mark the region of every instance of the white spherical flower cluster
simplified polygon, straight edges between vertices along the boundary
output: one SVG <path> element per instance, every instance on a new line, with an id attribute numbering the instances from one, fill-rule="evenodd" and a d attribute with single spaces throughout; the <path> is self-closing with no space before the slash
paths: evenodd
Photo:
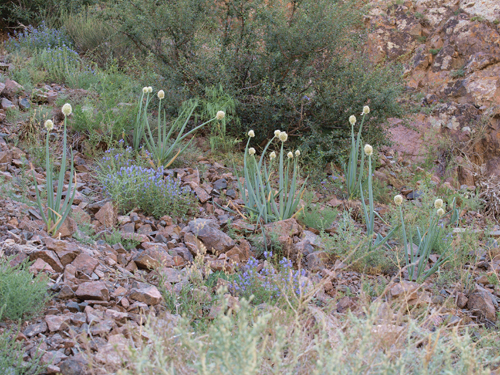
<path id="1" fill-rule="evenodd" d="M 288 137 L 287 133 L 283 131 L 284 132 L 280 132 L 279 137 L 280 141 L 285 142 L 288 138 Z"/>
<path id="2" fill-rule="evenodd" d="M 152 93 L 153 90 L 151 86 L 149 86 L 148 89 L 148 93 Z"/>
<path id="3" fill-rule="evenodd" d="M 148 87 L 143 87 L 142 92 L 144 93 L 142 94 L 147 94 L 148 92 Z"/>
<path id="4" fill-rule="evenodd" d="M 248 136 L 251 138 L 255 137 L 255 134 L 253 130 L 251 130 L 248 132 Z"/>
<path id="5" fill-rule="evenodd" d="M 158 91 L 158 95 L 157 93 L 159 99 L 161 100 L 164 99 L 165 95 L 164 91 L 162 90 Z"/>
<path id="6" fill-rule="evenodd" d="M 364 105 L 362 114 L 366 115 L 367 114 L 371 111 L 370 110 L 369 106 L 365 106 Z"/>
<path id="7" fill-rule="evenodd" d="M 252 147 L 248 149 L 250 150 L 248 151 L 250 155 L 254 155 L 256 152 L 256 150 Z"/>
<path id="8" fill-rule="evenodd" d="M 287 155 L 287 156 L 289 159 L 293 158 L 293 153 L 292 152 L 288 152 Z"/>
<path id="9" fill-rule="evenodd" d="M 275 159 L 277 155 L 276 154 L 274 151 L 270 153 L 270 156 L 269 156 L 271 160 Z"/>
<path id="10" fill-rule="evenodd" d="M 67 117 L 68 116 L 72 113 L 72 108 L 70 104 L 68 103 L 67 103 L 63 105 L 62 110 L 63 114 Z"/>
<path id="11" fill-rule="evenodd" d="M 275 137 L 279 137 L 279 136 L 281 132 L 280 130 L 275 130 L 274 133 Z"/>
<path id="12" fill-rule="evenodd" d="M 445 214 L 445 212 L 443 208 L 439 208 L 437 211 L 438 216 L 441 217 Z"/>
<path id="13" fill-rule="evenodd" d="M 224 119 L 225 115 L 225 112 L 223 111 L 218 111 L 216 115 L 216 119 L 219 120 L 220 120 Z"/>
<path id="14" fill-rule="evenodd" d="M 49 132 L 54 128 L 54 124 L 53 121 L 49 119 L 50 120 L 45 121 L 44 125 L 48 132 L 49 130 Z"/>
<path id="15" fill-rule="evenodd" d="M 349 121 L 351 125 L 355 125 L 356 121 L 356 117 L 353 115 L 352 114 L 349 118 Z"/>
<path id="16" fill-rule="evenodd" d="M 434 203 L 435 208 L 438 209 L 442 208 L 443 206 L 443 200 L 441 199 L 436 199 Z"/>
<path id="17" fill-rule="evenodd" d="M 402 195 L 396 195 L 394 198 L 394 200 L 395 204 L 399 206 L 400 205 L 402 204 L 403 200 L 403 199 Z"/>
<path id="18" fill-rule="evenodd" d="M 371 156 L 373 153 L 373 147 L 371 145 L 367 144 L 364 147 L 364 151 L 367 156 Z"/>
<path id="19" fill-rule="evenodd" d="M 300 156 L 300 151 L 298 150 L 295 151 L 295 156 L 298 157 Z"/>

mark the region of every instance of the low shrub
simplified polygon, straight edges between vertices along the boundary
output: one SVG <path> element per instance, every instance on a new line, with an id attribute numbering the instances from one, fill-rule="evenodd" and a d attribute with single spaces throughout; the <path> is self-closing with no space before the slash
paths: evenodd
<path id="1" fill-rule="evenodd" d="M 133 151 L 131 147 L 117 149 L 109 149 L 101 160 L 97 176 L 103 186 L 105 193 L 109 195 L 118 206 L 121 212 L 127 212 L 135 208 L 140 208 L 146 214 L 158 218 L 165 215 L 176 217 L 184 217 L 194 205 L 195 201 L 193 193 L 189 187 L 182 187 L 181 182 L 176 180 L 170 175 L 165 176 L 163 168 L 154 169 L 137 163 L 133 156 Z"/>
<path id="2" fill-rule="evenodd" d="M 48 281 L 45 274 L 39 273 L 35 278 L 29 270 L 30 263 L 27 260 L 14 267 L 10 265 L 11 258 L 0 258 L 0 311 L 4 311 L 1 315 L 5 318 L 14 320 L 27 319 L 36 315 L 42 310 L 49 297 L 47 296 Z"/>
<path id="3" fill-rule="evenodd" d="M 42 353 L 38 352 L 34 353 L 30 361 L 24 361 L 23 355 L 25 342 L 21 340 L 15 340 L 19 333 L 19 332 L 13 329 L 0 333 L 0 373 L 12 375 L 23 375 L 28 374 L 32 375 L 45 374 L 47 365 L 43 364 L 41 361 Z M 0 320 L 1 318 L 1 308 L 0 310 Z"/>

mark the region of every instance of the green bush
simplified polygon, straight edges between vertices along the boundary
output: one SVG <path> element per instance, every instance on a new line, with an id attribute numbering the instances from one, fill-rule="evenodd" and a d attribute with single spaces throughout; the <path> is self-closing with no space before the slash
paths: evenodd
<path id="1" fill-rule="evenodd" d="M 48 281 L 45 274 L 39 273 L 35 278 L 28 268 L 30 264 L 27 260 L 14 267 L 9 266 L 12 258 L 0 258 L 0 309 L 3 309 L 3 317 L 15 320 L 26 319 L 39 313 L 44 307 L 45 303 L 48 299 L 47 290 Z"/>
<path id="2" fill-rule="evenodd" d="M 229 131 L 232 136 L 238 137 L 248 130 L 253 129 L 259 143 L 270 138 L 275 129 L 281 129 L 290 133 L 291 138 L 303 143 L 312 152 L 323 151 L 328 159 L 337 156 L 343 149 L 350 133 L 348 117 L 368 103 L 376 115 L 366 125 L 364 134 L 374 145 L 385 140 L 381 125 L 386 117 L 396 115 L 400 110 L 396 100 L 402 88 L 399 72 L 391 64 L 384 67 L 373 66 L 360 50 L 364 41 L 360 11 L 352 1 L 306 0 L 291 3 L 290 7 L 277 0 L 231 0 L 216 3 L 206 0 L 180 0 L 159 3 L 153 0 L 120 0 L 105 9 L 106 17 L 146 56 L 153 54 L 157 59 L 163 76 L 168 108 L 175 113 L 180 104 L 180 95 L 169 95 L 168 90 L 181 91 L 189 97 L 205 97 L 205 88 L 221 85 L 226 93 L 237 102 L 236 113 L 242 123 L 233 122 Z"/>

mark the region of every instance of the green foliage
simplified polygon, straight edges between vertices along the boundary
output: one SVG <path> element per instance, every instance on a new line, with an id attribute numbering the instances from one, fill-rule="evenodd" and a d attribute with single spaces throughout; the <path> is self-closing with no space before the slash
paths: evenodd
<path id="1" fill-rule="evenodd" d="M 137 247 L 140 243 L 141 242 L 137 239 L 131 238 L 132 239 L 124 238 L 123 239 L 122 233 L 118 230 L 114 229 L 109 232 L 110 233 L 107 232 L 103 235 L 105 242 L 112 246 L 116 244 L 121 244 L 125 249 L 130 251 L 131 250 L 137 248 Z"/>
<path id="2" fill-rule="evenodd" d="M 26 260 L 14 267 L 9 264 L 13 257 L 2 257 L 0 260 L 0 317 L 15 320 L 28 319 L 38 314 L 44 307 L 49 298 L 47 294 L 48 280 L 45 274 L 39 273 L 35 278 L 29 270 L 30 263 Z"/>
<path id="3" fill-rule="evenodd" d="M 255 129 L 258 143 L 264 143 L 278 126 L 292 135 L 304 134 L 304 138 L 296 139 L 310 150 L 322 149 L 329 159 L 343 151 L 350 132 L 347 122 L 348 114 L 368 103 L 377 114 L 365 128 L 365 135 L 374 144 L 385 140 L 381 125 L 386 117 L 396 115 L 400 110 L 396 100 L 402 88 L 399 71 L 391 66 L 375 67 L 361 53 L 363 34 L 357 27 L 361 26 L 361 13 L 352 1 L 308 0 L 286 4 L 277 0 L 234 0 L 213 3 L 207 0 L 184 0 L 158 3 L 152 0 L 129 0 L 117 2 L 105 10 L 107 16 L 122 33 L 128 37 L 145 56 L 151 53 L 158 59 L 166 87 L 183 87 L 187 96 L 194 98 L 203 98 L 207 87 L 221 87 L 236 102 L 236 114 L 241 120 L 241 125 L 233 122 L 228 130 L 230 135 L 238 137 L 249 129 Z M 178 96 L 167 94 L 167 108 L 178 108 Z"/>
<path id="4" fill-rule="evenodd" d="M 304 224 L 308 227 L 323 231 L 331 227 L 333 223 L 336 219 L 338 215 L 338 210 L 327 207 L 321 208 L 320 203 L 316 204 L 312 203 L 312 197 L 314 196 L 314 192 L 305 192 L 303 199 L 305 201 L 306 205 L 304 209 L 300 214 L 300 218 Z"/>
<path id="5" fill-rule="evenodd" d="M 244 178 L 243 184 L 238 180 L 239 189 L 247 211 L 253 219 L 258 222 L 262 219 L 264 223 L 268 223 L 283 220 L 290 218 L 296 214 L 298 205 L 306 185 L 307 179 L 300 188 L 297 180 L 299 171 L 297 160 L 301 152 L 297 150 L 295 154 L 289 151 L 285 162 L 285 156 L 284 143 L 288 137 L 287 133 L 276 130 L 275 134 L 267 144 L 258 162 L 255 157 L 255 148 L 249 148 L 250 141 L 253 136 L 253 131 L 249 131 L 249 136 L 244 154 L 244 164 L 243 168 Z M 269 166 L 265 159 L 267 150 L 275 138 L 279 138 L 281 142 L 280 152 L 278 156 L 274 151 L 269 154 L 270 159 Z M 274 172 L 274 160 L 279 156 L 279 164 L 277 169 L 278 187 L 273 186 L 272 179 Z M 293 172 L 290 165 L 293 164 Z"/>
<path id="6" fill-rule="evenodd" d="M 71 159 L 69 176 L 69 181 L 64 202 L 61 201 L 64 187 L 64 180 L 66 172 L 67 150 L 67 115 L 72 112 L 70 104 L 64 104 L 63 109 L 64 112 L 66 106 L 69 106 L 69 112 L 65 116 L 64 123 L 63 146 L 63 151 L 57 185 L 56 196 L 54 200 L 53 185 L 53 164 L 50 158 L 49 145 L 50 128 L 47 129 L 46 140 L 46 184 L 45 189 L 47 193 L 46 213 L 43 205 L 34 173 L 33 174 L 35 185 L 35 189 L 37 201 L 37 205 L 43 220 L 46 225 L 46 229 L 49 234 L 55 236 L 71 210 L 72 203 L 76 193 L 76 172 L 74 175 L 73 153 Z"/>
<path id="7" fill-rule="evenodd" d="M 432 55 L 436 55 L 440 52 L 441 48 L 437 48 L 435 49 L 430 49 L 429 51 Z"/>
<path id="8" fill-rule="evenodd" d="M 359 128 L 357 138 L 355 139 L 354 127 L 356 120 L 353 114 L 349 120 L 351 127 L 351 146 L 348 164 L 343 166 L 344 178 L 346 185 L 348 199 L 352 199 L 358 196 L 364 170 L 364 153 L 361 151 L 361 160 L 358 174 L 358 162 L 361 143 L 361 134 L 366 115 L 363 109 L 361 124 Z"/>

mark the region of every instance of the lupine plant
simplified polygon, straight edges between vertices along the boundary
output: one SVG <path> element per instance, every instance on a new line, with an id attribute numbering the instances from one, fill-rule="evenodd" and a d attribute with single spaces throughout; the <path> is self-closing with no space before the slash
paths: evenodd
<path id="1" fill-rule="evenodd" d="M 418 226 L 416 235 L 418 248 L 414 251 L 413 244 L 413 236 L 411 230 L 407 238 L 402 207 L 403 199 L 401 195 L 396 195 L 393 202 L 399 207 L 403 235 L 405 259 L 408 275 L 410 280 L 425 280 L 437 271 L 439 267 L 447 261 L 450 255 L 446 256 L 442 255 L 439 259 L 430 269 L 426 270 L 431 250 L 439 237 L 442 228 L 442 224 L 440 225 L 439 220 L 445 213 L 443 206 L 443 202 L 440 198 L 435 200 L 434 205 L 437 211 L 431 216 L 428 229 L 422 234 Z M 448 242 L 445 254 L 449 248 L 450 244 Z"/>
<path id="2" fill-rule="evenodd" d="M 74 187 L 72 179 L 74 171 L 73 157 L 71 157 L 71 163 L 69 183 L 64 202 L 61 202 L 64 186 L 64 179 L 66 171 L 67 151 L 67 118 L 72 112 L 71 104 L 67 103 L 61 108 L 64 116 L 63 150 L 61 164 L 61 168 L 59 172 L 56 195 L 54 200 L 53 181 L 53 166 L 50 159 L 49 146 L 49 140 L 50 132 L 53 128 L 54 124 L 50 119 L 45 122 L 45 127 L 47 131 L 46 140 L 46 185 L 47 201 L 46 205 L 47 211 L 45 215 L 45 210 L 40 197 L 36 178 L 33 172 L 38 207 L 43 220 L 46 225 L 48 233 L 55 236 L 70 212 L 76 191 L 76 172 L 74 175 Z"/>
<path id="3" fill-rule="evenodd" d="M 288 135 L 280 130 L 276 130 L 273 138 L 267 143 L 258 162 L 255 157 L 256 150 L 252 147 L 249 148 L 250 141 L 255 135 L 252 129 L 248 133 L 249 138 L 245 149 L 244 158 L 244 183 L 239 182 L 239 187 L 246 209 L 260 221 L 260 219 L 267 223 L 288 219 L 296 215 L 298 206 L 306 185 L 307 179 L 299 189 L 297 180 L 299 171 L 297 159 L 300 155 L 300 151 L 296 149 L 295 153 L 289 152 L 286 155 L 287 160 L 285 162 L 285 156 L 284 143 L 288 139 Z M 273 186 L 272 182 L 274 164 L 275 160 L 278 156 L 274 151 L 269 154 L 270 161 L 268 166 L 265 160 L 266 153 L 270 145 L 277 138 L 281 143 L 279 158 L 279 163 L 277 172 L 278 176 L 278 190 Z"/>
<path id="4" fill-rule="evenodd" d="M 162 166 L 166 167 L 170 166 L 177 157 L 188 147 L 192 140 L 182 147 L 176 150 L 180 143 L 187 137 L 202 127 L 216 120 L 222 120 L 226 114 L 222 111 L 218 111 L 215 117 L 195 127 L 191 130 L 184 134 L 187 125 L 198 103 L 194 101 L 187 102 L 180 114 L 167 131 L 167 124 L 166 113 L 162 109 L 162 101 L 165 96 L 164 90 L 160 90 L 157 94 L 159 100 L 158 111 L 157 136 L 156 139 L 153 135 L 147 114 L 148 106 L 150 102 L 149 94 L 153 89 L 150 87 L 144 89 L 142 94 L 134 132 L 134 148 L 137 150 L 142 139 L 145 138 L 147 147 L 151 154 L 152 158 L 152 165 L 157 168 Z M 142 104 L 143 98 L 145 93 L 147 94 L 146 102 L 143 108 Z M 177 136 L 173 139 L 173 132 L 177 132 Z"/>
<path id="5" fill-rule="evenodd" d="M 356 117 L 353 115 L 350 116 L 349 121 L 351 125 L 351 146 L 348 164 L 343 163 L 344 176 L 348 197 L 351 200 L 359 194 L 359 187 L 362 179 L 364 166 L 364 154 L 361 152 L 361 161 L 358 173 L 358 163 L 361 140 L 361 135 L 366 115 L 370 112 L 370 108 L 368 106 L 364 106 L 361 114 L 362 118 L 361 124 L 359 128 L 356 140 L 355 139 L 354 126 L 356 122 Z"/>
<path id="6" fill-rule="evenodd" d="M 52 29 L 46 26 L 43 21 L 39 27 L 35 27 L 30 25 L 22 31 L 17 32 L 15 31 L 13 36 L 9 35 L 9 38 L 5 45 L 7 50 L 11 51 L 20 49 L 24 49 L 31 52 L 44 49 L 61 47 L 64 45 L 72 49 L 73 45 L 71 39 L 62 31 L 56 29 Z"/>

